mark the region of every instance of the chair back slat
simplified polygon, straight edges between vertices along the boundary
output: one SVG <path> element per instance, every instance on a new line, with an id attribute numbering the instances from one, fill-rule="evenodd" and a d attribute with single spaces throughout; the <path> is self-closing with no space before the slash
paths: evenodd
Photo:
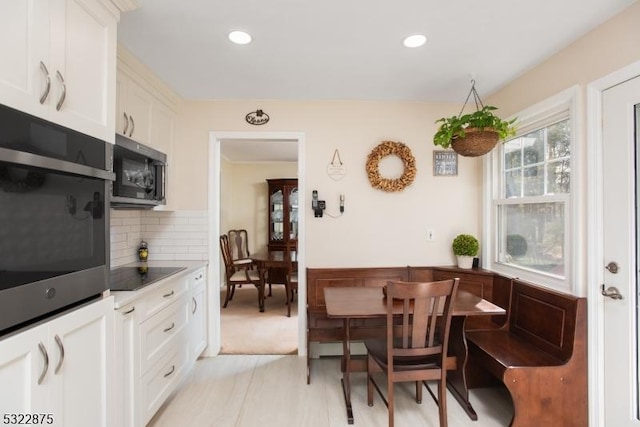
<path id="1" fill-rule="evenodd" d="M 413 282 L 391 281 L 387 283 L 387 343 L 394 343 L 388 347 L 388 360 L 392 360 L 396 357 L 417 356 L 426 356 L 447 351 L 447 341 L 443 342 L 442 337 L 447 337 L 449 331 L 453 306 L 452 301 L 458 288 L 458 278 L 436 282 Z M 402 307 L 400 326 L 396 320 L 398 314 L 397 309 L 398 305 Z"/>
<path id="2" fill-rule="evenodd" d="M 229 230 L 227 234 L 229 242 L 231 257 L 232 260 L 245 259 L 250 257 L 250 254 L 248 240 L 248 233 L 246 229 L 233 229 Z"/>

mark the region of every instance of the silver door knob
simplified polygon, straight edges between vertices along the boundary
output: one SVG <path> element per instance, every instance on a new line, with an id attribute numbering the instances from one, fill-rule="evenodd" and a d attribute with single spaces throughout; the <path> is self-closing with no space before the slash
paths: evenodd
<path id="1" fill-rule="evenodd" d="M 605 267 L 609 272 L 613 274 L 617 274 L 619 269 L 619 267 L 617 263 L 615 262 L 609 262 Z"/>
<path id="2" fill-rule="evenodd" d="M 601 286 L 601 294 L 604 296 L 611 298 L 615 300 L 622 300 L 623 298 L 619 291 L 616 287 L 610 287 L 605 290 L 605 286 L 603 283 Z"/>

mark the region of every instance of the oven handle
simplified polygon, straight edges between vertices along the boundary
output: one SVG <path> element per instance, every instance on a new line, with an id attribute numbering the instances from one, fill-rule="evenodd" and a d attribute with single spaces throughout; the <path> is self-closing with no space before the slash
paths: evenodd
<path id="1" fill-rule="evenodd" d="M 12 150 L 0 147 L 0 161 L 29 166 L 79 175 L 87 177 L 97 178 L 106 180 L 115 181 L 115 174 L 112 172 L 53 158 L 38 155 L 31 153 Z"/>

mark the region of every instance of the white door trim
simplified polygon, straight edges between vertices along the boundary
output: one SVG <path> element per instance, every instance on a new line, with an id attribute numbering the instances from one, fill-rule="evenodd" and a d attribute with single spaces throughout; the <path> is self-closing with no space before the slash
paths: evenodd
<path id="1" fill-rule="evenodd" d="M 587 191 L 587 267 L 588 331 L 589 418 L 591 427 L 605 427 L 604 410 L 604 349 L 602 344 L 604 335 L 604 312 L 603 299 L 600 293 L 600 284 L 604 281 L 603 266 L 603 219 L 601 215 L 603 211 L 603 178 L 602 155 L 603 151 L 602 126 L 602 93 L 610 88 L 640 75 L 640 60 L 587 85 L 587 162 L 587 188 L 591 191 Z"/>
<path id="2" fill-rule="evenodd" d="M 305 175 L 305 132 L 260 132 L 238 131 L 219 132 L 211 131 L 209 135 L 208 182 L 209 242 L 209 266 L 208 273 L 209 283 L 217 283 L 221 275 L 219 239 L 220 234 L 220 185 L 221 161 L 220 150 L 221 140 L 262 140 L 287 140 L 297 142 L 298 152 L 298 202 L 301 207 L 306 206 Z M 209 285 L 208 290 L 209 311 L 208 346 L 205 355 L 210 357 L 218 354 L 220 350 L 220 296 L 219 287 Z M 306 287 L 306 275 L 302 273 L 299 277 L 298 298 L 298 357 L 306 357 L 307 352 L 306 343 Z M 306 271 L 305 242 L 305 210 L 301 208 L 299 217 L 298 244 L 297 258 L 299 271 Z"/>

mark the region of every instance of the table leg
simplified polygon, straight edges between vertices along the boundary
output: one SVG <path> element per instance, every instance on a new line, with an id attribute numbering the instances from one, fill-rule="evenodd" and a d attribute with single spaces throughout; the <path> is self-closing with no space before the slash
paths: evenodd
<path id="1" fill-rule="evenodd" d="M 477 415 L 469 400 L 469 393 L 466 381 L 465 371 L 468 355 L 468 349 L 464 332 L 466 316 L 453 316 L 451 321 L 449 341 L 449 355 L 455 355 L 457 360 L 457 365 L 455 370 L 448 371 L 447 376 L 447 387 L 454 397 L 473 421 L 477 420 Z"/>
<path id="2" fill-rule="evenodd" d="M 348 424 L 353 424 L 354 422 L 353 414 L 350 396 L 351 391 L 350 374 L 350 366 L 351 362 L 350 353 L 350 319 L 345 317 L 344 322 L 343 354 L 344 365 L 343 372 L 343 377 L 341 381 L 346 407 Z"/>
<path id="3" fill-rule="evenodd" d="M 263 267 L 259 267 L 258 270 L 260 281 L 258 292 L 259 311 L 264 313 L 265 309 L 265 286 L 267 273 L 267 269 Z"/>

